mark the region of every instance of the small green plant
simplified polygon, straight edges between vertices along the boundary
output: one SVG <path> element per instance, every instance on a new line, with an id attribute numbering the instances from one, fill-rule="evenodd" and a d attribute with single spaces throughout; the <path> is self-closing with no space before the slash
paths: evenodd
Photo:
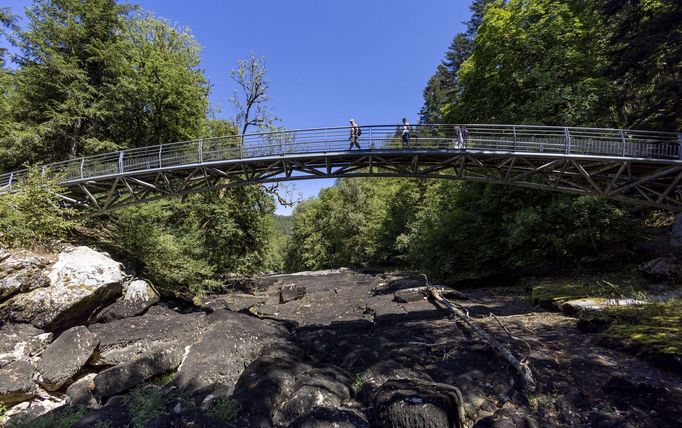
<path id="1" fill-rule="evenodd" d="M 358 373 L 357 373 L 353 384 L 352 385 L 352 389 L 356 391 L 360 390 L 362 387 L 364 383 L 364 379 L 362 374 Z"/>
<path id="2" fill-rule="evenodd" d="M 128 406 L 132 421 L 132 428 L 143 428 L 154 419 L 166 414 L 164 397 L 159 389 L 146 388 L 143 390 L 140 387 L 132 392 L 128 399 Z"/>
<path id="3" fill-rule="evenodd" d="M 5 417 L 7 409 L 4 403 L 0 402 L 0 424 L 1 424 L 5 421 Z"/>
<path id="4" fill-rule="evenodd" d="M 172 381 L 175 375 L 175 371 L 170 371 L 163 374 L 156 376 L 149 380 L 149 383 L 160 386 L 166 385 Z"/>
<path id="5" fill-rule="evenodd" d="M 226 399 L 222 398 L 216 400 L 215 404 L 212 405 L 209 410 L 209 413 L 213 418 L 227 422 L 230 422 L 236 419 L 241 409 L 241 405 L 237 400 L 231 399 Z"/>

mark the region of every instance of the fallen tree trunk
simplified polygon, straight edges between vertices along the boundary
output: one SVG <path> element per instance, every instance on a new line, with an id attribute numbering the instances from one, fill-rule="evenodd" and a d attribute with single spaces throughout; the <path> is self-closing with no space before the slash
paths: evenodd
<path id="1" fill-rule="evenodd" d="M 402 303 L 408 303 L 422 300 L 429 296 L 429 291 L 428 286 L 423 286 L 421 287 L 417 287 L 398 290 L 394 292 L 394 301 Z M 467 296 L 457 290 L 443 286 L 433 285 L 433 287 L 439 291 L 443 296 L 462 300 L 466 300 Z"/>
<path id="2" fill-rule="evenodd" d="M 522 382 L 524 391 L 529 392 L 535 392 L 536 386 L 531 370 L 525 361 L 519 361 L 510 351 L 497 341 L 488 333 L 471 322 L 471 320 L 466 313 L 451 302 L 444 298 L 439 290 L 432 286 L 427 286 L 430 296 L 436 301 L 445 307 L 448 311 L 456 316 L 471 330 L 488 344 L 499 355 L 506 360 L 517 372 Z"/>

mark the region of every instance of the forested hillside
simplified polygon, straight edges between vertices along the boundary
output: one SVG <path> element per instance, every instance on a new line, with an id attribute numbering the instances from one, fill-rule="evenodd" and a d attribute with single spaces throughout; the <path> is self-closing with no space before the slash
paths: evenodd
<path id="1" fill-rule="evenodd" d="M 644 128 L 669 131 L 682 129 L 682 5 L 678 2 L 623 0 L 592 1 L 518 0 L 504 1 L 475 0 L 471 7 L 473 14 L 464 33 L 456 34 L 442 61 L 424 91 L 424 105 L 420 113 L 421 123 L 502 123 Z M 300 205 L 294 213 L 294 230 L 286 265 L 293 270 L 347 265 L 362 266 L 388 265 L 423 269 L 443 279 L 510 273 L 548 273 L 579 267 L 604 267 L 606 262 L 619 264 L 627 262 L 642 234 L 648 211 L 598 199 L 472 183 L 389 179 L 365 180 L 341 179 L 334 188 L 322 190 L 318 198 Z"/>

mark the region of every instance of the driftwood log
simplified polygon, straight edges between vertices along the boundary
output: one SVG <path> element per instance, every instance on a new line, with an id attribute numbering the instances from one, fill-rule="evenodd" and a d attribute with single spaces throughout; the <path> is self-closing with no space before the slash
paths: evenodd
<path id="1" fill-rule="evenodd" d="M 493 350 L 510 364 L 518 374 L 521 380 L 524 391 L 528 393 L 534 392 L 536 388 L 536 384 L 531 371 L 526 361 L 524 360 L 519 361 L 510 351 L 497 341 L 488 333 L 478 326 L 473 324 L 467 313 L 456 306 L 460 306 L 455 304 L 444 298 L 439 289 L 432 286 L 427 286 L 430 295 L 435 301 L 439 303 L 449 312 L 456 316 L 472 331 L 489 345 Z"/>
<path id="2" fill-rule="evenodd" d="M 423 286 L 421 287 L 417 287 L 398 290 L 394 292 L 394 301 L 401 303 L 408 303 L 423 300 L 429 296 L 429 290 L 428 286 Z M 448 287 L 436 285 L 431 285 L 436 289 L 444 296 L 447 297 L 462 300 L 466 300 L 467 296 L 456 290 Z"/>

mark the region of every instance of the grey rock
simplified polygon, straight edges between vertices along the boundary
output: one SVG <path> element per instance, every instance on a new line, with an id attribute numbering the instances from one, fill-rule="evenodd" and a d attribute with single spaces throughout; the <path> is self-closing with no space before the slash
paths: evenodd
<path id="1" fill-rule="evenodd" d="M 502 408 L 494 413 L 493 415 L 482 418 L 475 423 L 474 428 L 538 428 L 541 426 L 534 419 L 521 411 L 517 409 L 509 408 Z"/>
<path id="2" fill-rule="evenodd" d="M 85 327 L 81 326 L 77 326 L 66 331 L 47 347 L 42 354 L 37 366 L 38 371 L 40 375 L 39 381 L 42 386 L 49 391 L 53 391 L 57 390 L 67 383 L 71 381 L 72 377 L 78 373 L 91 357 L 97 345 L 96 336 Z"/>
<path id="3" fill-rule="evenodd" d="M 378 391 L 374 399 L 370 419 L 373 425 L 380 427 L 421 428 L 439 428 L 444 427 L 463 428 L 465 424 L 465 417 L 461 393 L 458 388 L 449 385 L 405 379 L 407 380 L 388 380 Z"/>
<path id="4" fill-rule="evenodd" d="M 648 279 L 655 282 L 664 281 L 670 281 L 675 282 L 682 279 L 682 266 L 675 257 L 671 256 L 661 257 L 652 260 L 638 267 L 638 269 L 641 274 Z"/>
<path id="5" fill-rule="evenodd" d="M 48 274 L 50 286 L 18 294 L 0 305 L 0 317 L 14 322 L 29 322 L 36 327 L 52 331 L 66 329 L 72 326 L 82 324 L 100 307 L 114 300 L 121 292 L 126 275 L 121 264 L 112 260 L 109 256 L 86 247 L 74 247 L 61 252 L 56 263 L 52 266 Z"/>
<path id="6" fill-rule="evenodd" d="M 205 314 L 201 313 L 180 314 L 167 310 L 146 314 L 142 316 L 134 317 L 113 321 L 108 323 L 91 325 L 88 329 L 96 335 L 99 346 L 89 364 L 96 366 L 107 366 L 123 364 L 151 352 L 171 348 L 183 348 L 192 344 L 207 327 Z"/>
<path id="7" fill-rule="evenodd" d="M 324 407 L 316 407 L 309 412 L 288 425 L 292 428 L 326 428 L 330 427 L 339 428 L 369 428 L 370 425 L 364 414 L 354 409 L 332 409 Z"/>
<path id="8" fill-rule="evenodd" d="M 79 379 L 70 385 L 66 390 L 67 402 L 73 407 L 83 407 L 94 408 L 98 406 L 98 404 L 93 393 L 95 387 L 94 380 L 96 376 L 94 372 Z"/>
<path id="9" fill-rule="evenodd" d="M 94 379 L 95 390 L 94 390 L 95 396 L 101 399 L 115 395 L 128 390 L 155 376 L 174 370 L 180 365 L 184 353 L 182 348 L 170 347 L 170 348 L 158 350 L 142 356 L 134 360 L 105 370 L 99 373 Z"/>
<path id="10" fill-rule="evenodd" d="M 159 296 L 155 289 L 146 280 L 134 280 L 124 286 L 123 292 L 123 296 L 115 302 L 102 310 L 95 318 L 96 321 L 110 322 L 114 320 L 126 318 L 142 314 L 150 307 L 159 301 Z"/>
<path id="11" fill-rule="evenodd" d="M 44 268 L 50 263 L 49 257 L 34 254 L 27 251 L 5 252 L 0 257 L 0 301 L 20 292 L 27 292 L 31 290 L 49 285 L 49 279 L 43 272 Z"/>
<path id="12" fill-rule="evenodd" d="M 0 355 L 0 368 L 14 361 L 27 358 L 40 352 L 52 341 L 52 333 L 45 333 L 29 324 L 4 324 L 0 326 Z"/>
<path id="13" fill-rule="evenodd" d="M 215 383 L 220 383 L 233 388 L 246 366 L 256 359 L 267 345 L 283 340 L 288 336 L 288 331 L 276 322 L 265 320 L 258 320 L 251 316 L 226 310 L 218 310 L 207 316 L 210 327 L 197 342 L 191 346 L 185 359 L 179 369 L 174 382 L 179 387 L 184 390 L 195 391 Z"/>
<path id="14" fill-rule="evenodd" d="M 285 303 L 303 298 L 306 294 L 306 287 L 301 285 L 293 284 L 289 284 L 281 287 L 279 303 Z"/>
<path id="15" fill-rule="evenodd" d="M 18 360 L 6 365 L 0 369 L 0 402 L 9 405 L 27 400 L 35 396 L 36 392 L 36 387 L 32 379 L 34 372 L 32 365 L 27 360 Z"/>

